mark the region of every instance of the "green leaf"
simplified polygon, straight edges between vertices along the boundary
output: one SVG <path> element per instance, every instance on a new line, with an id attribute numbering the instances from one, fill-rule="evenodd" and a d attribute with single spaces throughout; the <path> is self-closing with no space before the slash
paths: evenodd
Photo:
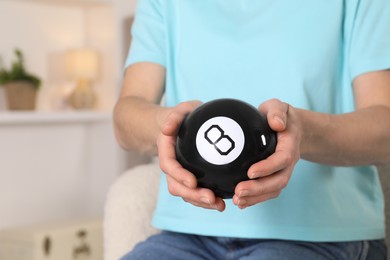
<path id="1" fill-rule="evenodd" d="M 41 81 L 40 78 L 27 72 L 25 69 L 24 64 L 24 57 L 22 51 L 19 49 L 15 49 L 14 54 L 15 52 L 16 60 L 12 62 L 11 67 L 8 71 L 6 67 L 5 67 L 3 59 L 0 56 L 0 84 L 4 85 L 5 84 L 12 81 L 26 81 L 31 83 L 37 88 L 41 85 Z"/>

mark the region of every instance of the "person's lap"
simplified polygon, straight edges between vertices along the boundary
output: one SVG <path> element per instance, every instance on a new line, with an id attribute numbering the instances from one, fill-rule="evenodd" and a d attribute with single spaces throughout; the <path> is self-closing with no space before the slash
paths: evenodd
<path id="1" fill-rule="evenodd" d="M 383 240 L 329 243 L 317 243 L 297 241 L 272 240 L 262 239 L 246 239 L 224 238 L 201 236 L 192 235 L 170 232 L 163 232 L 149 238 L 145 241 L 140 243 L 130 252 L 120 259 L 125 260 L 137 259 L 148 260 L 175 260 L 188 259 L 195 260 L 236 259 L 249 260 L 253 259 L 260 260 L 264 259 L 269 260 L 280 260 L 287 259 L 291 260 L 314 259 L 318 260 L 327 259 L 352 259 L 385 260 L 387 252 L 385 244 Z"/>

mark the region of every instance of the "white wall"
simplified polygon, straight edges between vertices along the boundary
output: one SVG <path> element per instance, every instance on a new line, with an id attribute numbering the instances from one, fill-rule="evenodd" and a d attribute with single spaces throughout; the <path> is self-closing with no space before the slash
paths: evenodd
<path id="1" fill-rule="evenodd" d="M 13 58 L 13 54 L 12 50 L 16 47 L 21 48 L 26 54 L 27 58 L 26 62 L 29 69 L 33 72 L 43 76 L 46 80 L 48 77 L 49 69 L 47 65 L 47 55 L 52 52 L 59 52 L 71 46 L 82 46 L 85 41 L 85 35 L 83 23 L 84 19 L 82 10 L 68 7 L 42 4 L 35 4 L 30 2 L 10 1 L 0 1 L 0 30 L 2 33 L 0 44 L 0 53 L 8 63 Z"/>
<path id="2" fill-rule="evenodd" d="M 116 16 L 116 24 L 117 34 L 122 36 L 123 38 L 124 32 L 124 22 L 127 17 L 135 15 L 134 14 L 137 2 L 136 0 L 113 0 Z M 117 54 L 117 61 L 120 66 L 121 70 L 123 67 L 123 63 L 128 53 L 127 54 L 128 48 L 129 46 L 125 45 L 125 41 L 122 37 L 121 40 L 117 42 L 117 46 L 116 47 L 118 51 Z"/>
<path id="3" fill-rule="evenodd" d="M 113 137 L 111 119 L 107 119 L 93 122 L 54 122 L 42 123 L 38 122 L 12 124 L 6 123 L 0 110 L 0 229 L 18 225 L 91 215 L 102 215 L 105 195 L 110 184 L 124 169 L 149 160 L 134 153 L 126 153 L 120 150 Z M 69 48 L 88 46 L 97 49 L 101 55 L 102 64 L 101 75 L 94 85 L 100 96 L 100 105 L 103 110 L 110 111 L 115 101 L 122 77 L 123 60 L 127 54 L 123 45 L 123 20 L 134 12 L 135 0 L 120 0 L 104 1 L 112 4 L 87 5 L 71 4 L 53 4 L 53 0 L 42 1 L 28 0 L 19 1 L 11 0 L 0 0 L 0 30 L 2 34 L 0 42 L 0 54 L 9 65 L 15 47 L 22 49 L 25 55 L 27 69 L 41 76 L 44 84 L 41 88 L 39 110 L 52 110 L 56 104 L 52 98 L 58 96 L 66 80 L 63 69 L 63 53 Z"/>

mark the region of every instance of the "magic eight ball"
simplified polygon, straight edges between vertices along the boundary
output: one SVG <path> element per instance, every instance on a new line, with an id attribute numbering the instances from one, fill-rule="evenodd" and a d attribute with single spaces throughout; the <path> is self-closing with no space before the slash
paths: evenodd
<path id="1" fill-rule="evenodd" d="M 270 156 L 275 150 L 277 140 L 275 132 L 269 127 L 266 117 L 259 112 L 256 108 L 242 101 L 233 99 L 218 99 L 203 104 L 188 115 L 183 122 L 178 133 L 176 145 L 176 158 L 181 165 L 195 175 L 198 181 L 198 186 L 208 188 L 214 191 L 215 195 L 222 198 L 232 198 L 235 188 L 238 183 L 249 179 L 247 175 L 247 171 L 251 165 Z"/>

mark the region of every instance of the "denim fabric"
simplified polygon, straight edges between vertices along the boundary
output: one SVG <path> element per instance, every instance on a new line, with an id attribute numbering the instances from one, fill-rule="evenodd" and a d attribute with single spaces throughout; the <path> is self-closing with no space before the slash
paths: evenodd
<path id="1" fill-rule="evenodd" d="M 357 241 L 351 242 L 331 242 L 327 243 L 319 242 L 288 241 L 280 240 L 254 239 L 244 239 L 213 237 L 191 235 L 171 232 L 163 232 L 149 238 L 145 241 L 138 244 L 133 251 L 121 258 L 121 260 L 203 260 L 223 260 L 227 259 L 256 260 L 281 260 L 285 259 L 292 260 L 355 260 L 386 260 L 387 250 L 384 240 Z"/>

